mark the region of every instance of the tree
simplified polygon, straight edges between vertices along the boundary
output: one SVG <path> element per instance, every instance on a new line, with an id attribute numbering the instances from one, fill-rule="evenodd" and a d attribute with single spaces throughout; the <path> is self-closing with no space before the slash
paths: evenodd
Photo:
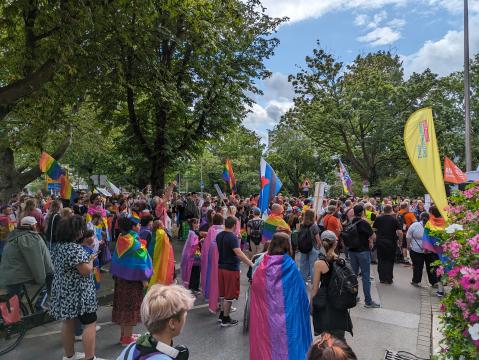
<path id="1" fill-rule="evenodd" d="M 324 149 L 319 150 L 314 146 L 309 138 L 297 128 L 290 127 L 284 122 L 275 127 L 271 134 L 272 142 L 268 149 L 266 157 L 269 162 L 283 183 L 283 189 L 294 195 L 299 192 L 298 186 L 307 178 L 313 181 L 324 181 L 331 178 L 331 173 L 333 169 L 333 165 L 331 161 L 331 152 Z M 336 176 L 333 172 L 332 176 Z"/>
<path id="2" fill-rule="evenodd" d="M 306 67 L 290 79 L 295 89 L 296 96 L 294 100 L 295 105 L 286 115 L 282 121 L 298 128 L 309 137 L 319 149 L 329 149 L 342 157 L 344 162 L 363 180 L 368 180 L 373 189 L 381 190 L 381 180 L 398 176 L 404 179 L 401 191 L 408 191 L 410 177 L 416 178 L 405 152 L 403 142 L 403 133 L 404 125 L 411 113 L 421 107 L 433 106 L 436 128 L 442 155 L 448 154 L 462 161 L 463 143 L 462 136 L 464 129 L 462 117 L 462 97 L 460 93 L 460 74 L 453 74 L 442 79 L 428 69 L 420 74 L 412 74 L 409 79 L 404 79 L 402 64 L 399 57 L 386 52 L 380 52 L 359 56 L 349 65 L 345 66 L 321 49 L 315 49 L 312 56 L 306 57 Z M 411 188 L 417 189 L 416 180 Z M 397 181 L 395 187 L 402 181 Z"/>
<path id="3" fill-rule="evenodd" d="M 89 68 L 83 64 L 82 47 L 85 36 L 91 28 L 90 14 L 95 11 L 92 4 L 87 5 L 73 1 L 56 1 L 40 2 L 32 0 L 18 0 L 1 3 L 0 8 L 0 36 L 2 47 L 0 54 L 0 156 L 3 165 L 0 169 L 0 201 L 7 201 L 10 195 L 18 191 L 41 174 L 37 164 L 40 152 L 46 148 L 59 160 L 70 144 L 72 110 L 78 107 L 78 98 L 84 94 L 84 84 L 78 79 Z M 62 139 L 52 146 L 51 138 Z"/>
<path id="4" fill-rule="evenodd" d="M 240 1 L 236 0 L 192 1 L 117 1 L 118 7 L 113 14 L 96 14 L 109 20 L 103 31 L 111 35 L 91 42 L 93 53 L 109 53 L 97 69 L 98 87 L 91 93 L 105 117 L 114 119 L 120 124 L 128 124 L 122 146 L 133 154 L 138 153 L 138 162 L 133 163 L 139 171 L 146 173 L 155 193 L 160 192 L 164 186 L 166 170 L 178 161 L 199 154 L 206 141 L 212 140 L 240 123 L 251 100 L 247 95 L 261 93 L 255 84 L 255 79 L 270 76 L 262 61 L 272 55 L 278 40 L 270 36 L 284 19 L 275 19 L 266 15 L 258 0 Z"/>
<path id="5" fill-rule="evenodd" d="M 216 140 L 212 140 L 206 145 L 202 155 L 186 164 L 176 169 L 182 174 L 183 184 L 188 180 L 188 191 L 200 191 L 200 179 L 202 173 L 206 192 L 215 193 L 213 185 L 217 183 L 226 193 L 230 193 L 230 188 L 223 182 L 222 175 L 226 159 L 230 159 L 232 163 L 233 169 L 237 183 L 237 193 L 244 196 L 248 196 L 259 192 L 259 166 L 260 158 L 264 150 L 264 146 L 254 131 L 249 130 L 242 126 L 237 126 L 224 134 Z M 182 186 L 182 191 L 186 188 Z"/>

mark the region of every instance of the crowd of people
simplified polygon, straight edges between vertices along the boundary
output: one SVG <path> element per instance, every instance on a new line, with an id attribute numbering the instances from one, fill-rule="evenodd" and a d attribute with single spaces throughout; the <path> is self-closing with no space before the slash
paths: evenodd
<path id="1" fill-rule="evenodd" d="M 187 358 L 187 347 L 172 347 L 173 338 L 179 334 L 196 297 L 203 297 L 223 328 L 238 325 L 233 304 L 240 294 L 240 262 L 251 268 L 250 359 L 356 359 L 346 342 L 345 332 L 353 333 L 353 325 L 348 310 L 359 302 L 358 288 L 350 289 L 350 299 L 332 300 L 336 276 L 361 276 L 365 308 L 373 309 L 382 306 L 371 297 L 371 264 L 377 264 L 380 283 L 393 285 L 395 262 L 412 265 L 412 286 L 420 287 L 425 264 L 430 285 L 438 288 L 437 295 L 442 296 L 444 290 L 432 267 L 437 255 L 422 248 L 424 228 L 428 222 L 440 223 L 445 220 L 433 205 L 428 210 L 420 199 L 393 198 L 354 198 L 324 199 L 319 209 L 312 210 L 312 200 L 305 197 L 276 196 L 265 214 L 258 207 L 258 194 L 245 198 L 235 195 L 225 198 L 196 193 L 180 194 L 174 192 L 173 182 L 160 197 L 126 193 L 109 199 L 97 193 L 82 193 L 71 204 L 51 196 L 18 194 L 0 208 L 0 288 L 8 294 L 20 294 L 26 284 L 44 285 L 47 301 L 37 305 L 46 309 L 52 317 L 63 322 L 61 335 L 65 359 L 100 359 L 95 355 L 97 297 L 105 272 L 110 272 L 114 282 L 112 321 L 119 325 L 119 344 L 126 347 L 118 359 L 162 359 Z M 180 264 L 180 274 L 176 274 L 172 238 L 184 241 Z M 149 329 L 146 335 L 134 334 L 133 329 L 140 321 Z M 75 352 L 75 340 L 82 340 L 84 353 Z M 311 332 L 311 315 L 316 339 Z"/>

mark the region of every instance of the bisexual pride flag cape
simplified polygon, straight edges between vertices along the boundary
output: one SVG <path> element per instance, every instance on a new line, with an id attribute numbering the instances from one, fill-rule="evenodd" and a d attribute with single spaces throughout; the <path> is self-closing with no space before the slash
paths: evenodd
<path id="1" fill-rule="evenodd" d="M 182 252 L 181 267 L 181 275 L 184 287 L 189 289 L 189 284 L 191 276 L 193 265 L 200 265 L 196 263 L 198 257 L 199 239 L 194 231 L 190 230 Z"/>
<path id="2" fill-rule="evenodd" d="M 152 261 L 147 251 L 145 242 L 140 240 L 138 235 L 135 231 L 131 231 L 125 235 L 121 234 L 118 238 L 110 267 L 110 273 L 113 275 L 125 280 L 134 281 L 144 281 L 150 279 L 152 272 Z"/>
<path id="3" fill-rule="evenodd" d="M 254 274 L 251 287 L 250 310 L 250 360 L 304 360 L 312 340 L 310 317 L 310 305 L 304 283 L 293 259 L 288 255 L 273 255 L 265 254 Z"/>
<path id="4" fill-rule="evenodd" d="M 163 228 L 158 228 L 153 234 L 152 238 L 148 246 L 148 251 L 152 259 L 153 265 L 153 275 L 150 280 L 149 287 L 155 284 L 169 285 L 173 283 L 174 273 L 174 256 L 173 249 L 168 236 Z"/>
<path id="5" fill-rule="evenodd" d="M 440 239 L 433 235 L 434 232 L 440 231 L 444 231 L 446 226 L 445 218 L 437 218 L 430 214 L 430 217 L 424 228 L 424 232 L 422 240 L 422 245 L 424 249 L 433 252 L 437 254 L 442 261 L 444 259 L 443 254 L 442 256 L 443 251 L 442 247 L 439 242 Z"/>
<path id="6" fill-rule="evenodd" d="M 212 225 L 209 229 L 206 237 L 202 245 L 201 254 L 201 286 L 203 295 L 205 299 L 209 299 L 209 293 L 212 286 L 213 291 L 217 291 L 218 284 L 217 273 L 218 264 L 218 260 L 215 261 L 214 257 L 210 257 L 209 252 L 211 246 L 216 237 L 224 228 L 222 225 Z"/>
<path id="7" fill-rule="evenodd" d="M 261 157 L 260 166 L 260 175 L 261 187 L 258 205 L 260 209 L 262 215 L 268 208 L 269 204 L 280 190 L 282 186 L 280 179 L 276 175 L 272 167 Z"/>
<path id="8" fill-rule="evenodd" d="M 289 225 L 286 222 L 281 216 L 270 215 L 265 221 L 264 223 L 262 235 L 262 242 L 263 244 L 268 241 L 272 241 L 271 240 L 275 232 L 277 232 L 278 227 L 280 227 L 290 229 Z"/>
<path id="9" fill-rule="evenodd" d="M 218 273 L 218 268 L 219 254 L 215 236 L 215 238 L 211 243 L 208 253 L 208 260 L 209 266 L 208 266 L 206 282 L 208 300 L 209 308 L 210 312 L 215 313 L 217 309 L 219 296 Z"/>

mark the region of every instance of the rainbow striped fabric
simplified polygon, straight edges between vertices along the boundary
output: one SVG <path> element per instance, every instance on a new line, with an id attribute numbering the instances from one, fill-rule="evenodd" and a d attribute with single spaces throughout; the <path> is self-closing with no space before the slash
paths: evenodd
<path id="1" fill-rule="evenodd" d="M 422 241 L 422 245 L 424 249 L 438 254 L 440 259 L 443 252 L 443 250 L 439 242 L 439 238 L 433 235 L 434 232 L 440 231 L 444 231 L 446 226 L 445 218 L 437 218 L 430 214 L 430 217 L 424 228 L 424 232 Z"/>
<path id="2" fill-rule="evenodd" d="M 122 234 L 118 237 L 114 253 L 112 259 L 110 270 L 111 274 L 125 280 L 136 281 L 144 281 L 149 279 L 152 275 L 152 260 L 147 251 L 145 242 L 141 241 L 137 233 L 131 230 L 128 234 Z"/>
<path id="3" fill-rule="evenodd" d="M 168 236 L 163 229 L 159 228 L 153 233 L 152 238 L 148 246 L 148 251 L 152 259 L 153 265 L 153 274 L 149 283 L 149 287 L 155 284 L 169 285 L 173 283 L 174 271 L 174 256 L 173 249 Z"/>
<path id="4" fill-rule="evenodd" d="M 265 221 L 264 223 L 262 235 L 262 243 L 264 243 L 271 240 L 275 232 L 277 232 L 278 227 L 289 229 L 290 229 L 289 225 L 286 222 L 282 217 L 281 215 L 270 215 Z"/>
<path id="5" fill-rule="evenodd" d="M 40 170 L 44 173 L 46 172 L 49 177 L 54 180 L 57 180 L 63 173 L 63 171 L 57 161 L 47 153 L 46 152 L 42 152 L 39 162 L 39 166 Z"/>
<path id="6" fill-rule="evenodd" d="M 295 262 L 289 255 L 273 255 L 265 254 L 254 274 L 251 287 L 250 310 L 250 360 L 291 360 L 304 359 L 312 341 L 310 318 L 310 305 L 305 286 Z"/>
<path id="7" fill-rule="evenodd" d="M 233 195 L 236 191 L 236 181 L 235 176 L 233 172 L 231 161 L 227 159 L 225 162 L 225 165 L 223 173 L 223 180 L 227 183 L 229 184 L 230 189 Z"/>
<path id="8" fill-rule="evenodd" d="M 61 198 L 66 200 L 70 200 L 72 195 L 73 189 L 73 188 L 68 179 L 65 175 L 61 175 L 60 178 L 61 189 L 60 190 L 60 196 Z"/>

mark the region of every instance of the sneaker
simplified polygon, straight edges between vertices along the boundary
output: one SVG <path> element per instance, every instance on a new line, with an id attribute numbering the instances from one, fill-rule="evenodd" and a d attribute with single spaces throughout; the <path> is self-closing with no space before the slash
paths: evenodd
<path id="1" fill-rule="evenodd" d="M 217 322 L 221 323 L 222 322 L 224 317 L 224 313 L 222 312 L 220 312 L 220 314 L 217 320 Z"/>
<path id="2" fill-rule="evenodd" d="M 229 327 L 236 326 L 238 324 L 238 320 L 231 319 L 229 316 L 228 318 L 224 317 L 221 323 L 221 327 Z"/>
<path id="3" fill-rule="evenodd" d="M 381 307 L 380 304 L 377 303 L 373 301 L 369 304 L 365 304 L 364 307 L 367 308 L 379 308 Z"/>
<path id="4" fill-rule="evenodd" d="M 120 345 L 125 346 L 127 346 L 132 343 L 136 341 L 140 335 L 138 334 L 131 334 L 133 335 L 129 337 L 125 336 L 124 336 L 120 338 Z"/>
<path id="5" fill-rule="evenodd" d="M 71 357 L 69 357 L 63 356 L 63 360 L 79 360 L 84 358 L 85 356 L 85 354 L 83 353 L 77 352 Z"/>
<path id="6" fill-rule="evenodd" d="M 444 292 L 440 291 L 437 291 L 436 294 L 437 297 L 442 298 L 444 296 Z"/>
<path id="7" fill-rule="evenodd" d="M 101 330 L 101 326 L 97 325 L 96 326 L 96 332 L 97 332 Z"/>
<path id="8" fill-rule="evenodd" d="M 418 288 L 422 286 L 418 283 L 416 283 L 412 281 L 411 282 L 410 284 L 415 287 L 419 287 Z"/>
<path id="9" fill-rule="evenodd" d="M 230 313 L 236 312 L 237 310 L 238 309 L 232 306 L 230 310 Z"/>

